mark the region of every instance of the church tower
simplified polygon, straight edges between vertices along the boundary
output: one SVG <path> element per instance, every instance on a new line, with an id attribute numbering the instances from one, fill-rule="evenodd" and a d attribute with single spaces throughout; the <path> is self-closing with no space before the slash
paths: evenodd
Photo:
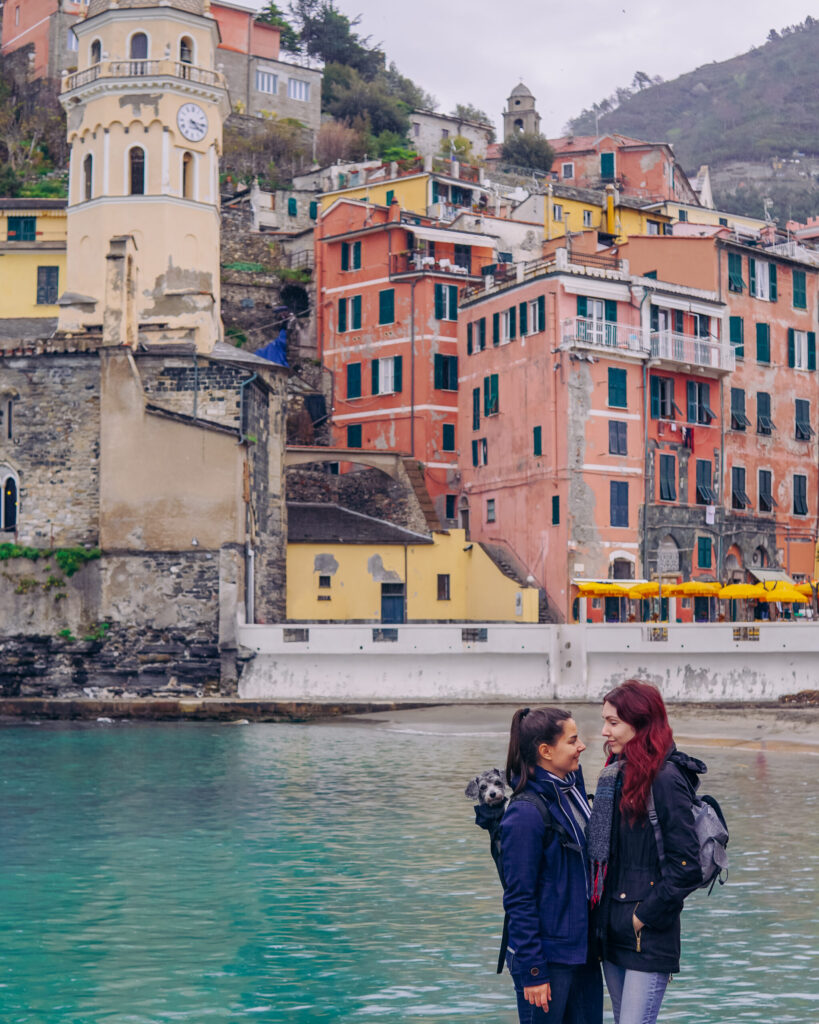
<path id="1" fill-rule="evenodd" d="M 223 123 L 230 110 L 225 78 L 215 65 L 220 30 L 209 12 L 210 0 L 90 0 L 87 17 L 76 23 L 78 71 L 64 77 L 60 99 L 66 111 L 70 155 L 66 292 L 60 297 L 60 329 L 67 332 L 102 329 L 105 344 L 136 344 L 136 330 L 142 343 L 192 341 L 200 352 L 208 352 L 221 337 L 219 171 Z"/>
<path id="2" fill-rule="evenodd" d="M 521 82 L 512 91 L 507 100 L 507 109 L 503 112 L 504 124 L 504 141 L 517 132 L 523 132 L 539 134 L 541 118 L 535 108 L 535 98 L 527 87 Z"/>

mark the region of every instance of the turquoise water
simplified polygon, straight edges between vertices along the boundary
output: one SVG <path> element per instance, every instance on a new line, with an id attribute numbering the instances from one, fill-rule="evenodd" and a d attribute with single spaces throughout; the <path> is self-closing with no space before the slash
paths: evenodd
<path id="1" fill-rule="evenodd" d="M 158 725 L 20 726 L 0 730 L 2 761 L 0 1022 L 6 1024 L 126 1024 L 329 1021 L 481 1022 L 515 1024 L 511 983 L 493 974 L 501 921 L 499 890 L 484 834 L 475 828 L 463 788 L 470 775 L 503 759 L 504 735 L 346 723 L 329 725 Z M 712 895 L 696 893 L 685 911 L 683 969 L 670 988 L 661 1020 L 689 1024 L 748 1022 L 815 1024 L 819 1017 L 819 920 L 815 888 L 818 867 L 816 759 L 807 754 L 766 754 L 708 749 L 709 789 L 721 797 L 732 827 L 730 884 Z"/>

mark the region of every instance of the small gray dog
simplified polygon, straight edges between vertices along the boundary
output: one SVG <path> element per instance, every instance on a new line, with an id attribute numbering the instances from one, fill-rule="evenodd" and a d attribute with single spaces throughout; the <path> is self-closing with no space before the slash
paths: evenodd
<path id="1" fill-rule="evenodd" d="M 483 772 L 472 779 L 465 789 L 465 795 L 483 805 L 489 807 L 505 806 L 507 801 L 505 772 L 499 769 L 495 768 Z"/>

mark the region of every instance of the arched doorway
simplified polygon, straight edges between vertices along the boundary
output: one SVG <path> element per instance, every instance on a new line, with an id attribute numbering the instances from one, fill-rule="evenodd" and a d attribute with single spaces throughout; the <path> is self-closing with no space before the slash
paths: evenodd
<path id="1" fill-rule="evenodd" d="M 18 517 L 18 484 L 16 476 L 10 470 L 0 467 L 0 493 L 1 497 L 0 504 L 0 531 L 7 532 L 12 532 L 16 530 Z"/>

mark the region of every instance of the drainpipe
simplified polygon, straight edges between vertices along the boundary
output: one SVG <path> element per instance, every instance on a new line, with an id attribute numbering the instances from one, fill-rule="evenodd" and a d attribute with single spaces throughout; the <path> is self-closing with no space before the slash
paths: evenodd
<path id="1" fill-rule="evenodd" d="M 193 408 L 193 419 L 197 419 L 198 413 L 198 395 L 199 385 L 198 362 L 196 350 L 195 349 L 193 354 L 194 376 L 194 385 Z"/>
<path id="2" fill-rule="evenodd" d="M 720 406 L 721 416 L 720 437 L 721 485 L 720 497 L 721 501 L 720 508 L 724 509 L 724 503 L 726 492 L 725 486 L 727 482 L 725 462 L 725 432 L 724 377 L 720 381 Z M 722 576 L 724 545 L 723 529 L 720 529 L 718 535 L 718 557 L 717 564 Z M 716 524 L 716 507 L 715 509 L 715 526 Z"/>
<path id="3" fill-rule="evenodd" d="M 553 187 L 550 182 L 547 187 L 546 198 L 546 236 L 547 240 L 551 240 L 552 236 L 551 232 L 552 224 L 552 207 Z"/>
<path id="4" fill-rule="evenodd" d="M 255 622 L 254 580 L 255 576 L 255 553 L 250 540 L 252 524 L 251 519 L 250 502 L 248 497 L 245 504 L 245 529 L 246 533 L 245 546 L 245 604 L 246 622 L 250 624 Z M 244 426 L 245 389 L 259 376 L 255 372 L 251 377 L 240 383 L 240 439 L 238 443 L 241 444 L 245 441 Z"/>
<path id="5" fill-rule="evenodd" d="M 410 342 L 411 346 L 410 357 L 410 404 L 411 408 L 410 425 L 410 442 L 411 454 L 414 459 L 415 455 L 415 343 L 415 309 L 414 292 L 419 279 L 415 277 L 411 282 L 411 306 L 410 329 Z"/>

